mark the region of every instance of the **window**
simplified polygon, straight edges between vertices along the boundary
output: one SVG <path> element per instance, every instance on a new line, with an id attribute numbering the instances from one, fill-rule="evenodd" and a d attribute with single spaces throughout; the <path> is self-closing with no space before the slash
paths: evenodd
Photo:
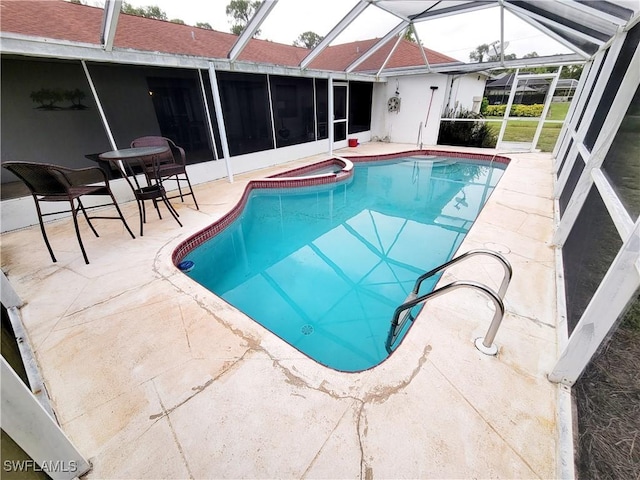
<path id="1" fill-rule="evenodd" d="M 600 73 L 602 69 L 605 64 L 609 49 L 607 49 L 603 54 L 603 58 L 599 65 L 598 70 L 596 74 L 593 78 L 589 75 L 588 81 L 592 81 L 591 85 L 584 104 L 580 113 L 576 126 L 576 130 L 579 129 L 588 105 L 589 105 L 592 94 L 595 87 L 600 77 Z M 585 94 L 583 91 L 581 95 Z"/>
<path id="2" fill-rule="evenodd" d="M 347 128 L 347 86 L 343 84 L 334 84 L 333 91 L 334 89 L 334 141 L 346 140 Z"/>
<path id="3" fill-rule="evenodd" d="M 591 152 L 598 137 L 618 91 L 621 79 L 623 78 L 640 41 L 640 24 L 636 24 L 627 34 L 622 48 L 614 66 L 595 113 L 592 121 L 586 133 L 584 143 Z"/>
<path id="4" fill-rule="evenodd" d="M 270 114 L 266 75 L 229 72 L 218 72 L 217 76 L 230 154 L 232 156 L 266 150 L 274 148 Z"/>
<path id="5" fill-rule="evenodd" d="M 316 99 L 317 134 L 317 139 L 327 139 L 328 137 L 328 80 L 315 79 Z"/>
<path id="6" fill-rule="evenodd" d="M 559 201 L 560 214 L 563 216 L 567 206 L 573 193 L 584 168 L 585 164 L 580 154 L 578 154 L 561 195 Z"/>
<path id="7" fill-rule="evenodd" d="M 567 314 L 569 333 L 572 332 L 622 245 L 622 241 L 596 188 L 592 187 L 583 207 L 562 249 L 564 267 Z"/>
<path id="8" fill-rule="evenodd" d="M 349 87 L 349 133 L 355 133 L 370 130 L 371 126 L 372 92 L 372 83 L 350 82 Z"/>
<path id="9" fill-rule="evenodd" d="M 634 221 L 640 216 L 640 191 L 638 187 L 640 183 L 640 88 L 638 88 L 629 106 L 619 129 L 608 152 L 602 167 L 603 172 L 607 176 L 624 206 Z"/>
<path id="10" fill-rule="evenodd" d="M 571 150 L 571 148 L 573 145 L 573 138 L 569 139 L 569 143 L 562 160 L 557 173 L 557 177 L 559 178 L 563 168 Z"/>
<path id="11" fill-rule="evenodd" d="M 276 147 L 298 144 L 315 140 L 314 108 L 313 103 L 313 80 L 305 78 L 270 76 L 270 84 L 276 135 Z"/>

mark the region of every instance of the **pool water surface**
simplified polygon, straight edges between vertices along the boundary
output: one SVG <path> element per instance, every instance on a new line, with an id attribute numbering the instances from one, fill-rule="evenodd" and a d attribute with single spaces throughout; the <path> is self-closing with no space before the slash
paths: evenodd
<path id="1" fill-rule="evenodd" d="M 502 175 L 505 165 L 457 158 L 416 159 L 407 158 L 356 164 L 352 178 L 337 184 L 289 189 L 264 189 L 252 191 L 241 215 L 219 234 L 189 252 L 183 259 L 195 263 L 187 275 L 317 362 L 340 371 L 356 372 L 373 367 L 389 356 L 385 344 L 394 310 L 404 301 L 419 275 L 451 259 Z M 435 277 L 423 283 L 420 294 L 430 292 L 439 278 Z"/>

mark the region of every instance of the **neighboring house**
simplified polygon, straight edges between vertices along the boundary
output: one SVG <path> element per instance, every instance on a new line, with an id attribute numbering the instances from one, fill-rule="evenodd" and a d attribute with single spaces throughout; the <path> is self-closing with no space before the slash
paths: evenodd
<path id="1" fill-rule="evenodd" d="M 545 78 L 521 78 L 517 87 L 514 103 L 525 104 L 543 104 L 552 82 L 551 79 Z M 485 94 L 490 104 L 506 104 L 510 93 L 515 75 L 515 73 L 507 73 L 486 82 Z M 572 79 L 559 79 L 554 92 L 554 101 L 571 101 L 578 85 L 578 80 Z"/>
<path id="2" fill-rule="evenodd" d="M 387 141 L 415 143 L 420 121 L 428 126 L 421 135 L 424 145 L 436 144 L 440 113 L 454 88 L 456 101 L 471 108 L 476 91 L 484 89 L 484 76 L 469 74 L 476 88 L 458 88 L 467 78 L 440 73 L 424 73 L 425 57 L 430 65 L 459 64 L 457 60 L 401 39 L 388 59 L 397 37 L 393 38 L 349 73 L 348 67 L 380 40 L 372 39 L 328 47 L 303 70 L 298 67 L 310 50 L 259 39 L 251 39 L 234 63 L 226 58 L 238 37 L 227 33 L 120 13 L 113 51 L 104 50 L 100 39 L 104 9 L 57 0 L 38 1 L 2 0 L 2 130 L 3 160 L 32 160 L 72 166 L 92 165 L 85 155 L 128 146 L 133 137 L 163 134 L 186 148 L 192 178 L 198 183 L 227 175 L 223 162 L 214 162 L 223 155 L 216 121 L 210 75 L 214 70 L 220 94 L 233 172 L 246 171 L 329 150 L 328 94 L 329 76 L 333 84 L 335 119 L 333 130 L 336 148 L 347 146 L 347 136 L 368 142 L 373 136 Z M 376 73 L 384 66 L 386 71 L 423 66 L 423 73 L 381 79 Z M 14 180 L 8 172 L 1 171 L 3 184 Z M 397 110 L 389 111 L 389 101 L 394 102 L 399 99 Z M 63 97 L 46 99 L 54 92 L 62 93 Z M 401 103 L 403 95 L 410 95 L 412 101 Z"/>

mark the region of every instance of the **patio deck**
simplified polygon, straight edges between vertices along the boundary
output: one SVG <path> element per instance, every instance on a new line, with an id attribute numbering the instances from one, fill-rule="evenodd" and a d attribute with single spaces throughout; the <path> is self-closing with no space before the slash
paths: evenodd
<path id="1" fill-rule="evenodd" d="M 505 300 L 507 313 L 496 338 L 498 357 L 485 356 L 474 347 L 473 340 L 485 333 L 494 311 L 485 297 L 472 291 L 458 290 L 428 302 L 403 344 L 382 365 L 361 373 L 342 373 L 323 368 L 176 270 L 169 259 L 179 241 L 216 220 L 238 201 L 247 181 L 327 157 L 321 155 L 253 173 L 236 175 L 232 184 L 225 179 L 195 186 L 200 212 L 190 203 L 173 202 L 185 227 L 181 228 L 167 215 L 162 221 L 151 211 L 144 236 L 132 240 L 119 222 L 96 222 L 100 238 L 95 238 L 81 220 L 83 238 L 91 264 L 85 266 L 69 219 L 52 222 L 47 228 L 58 263 L 52 263 L 37 226 L 1 235 L 2 268 L 25 304 L 20 311 L 59 421 L 72 442 L 94 465 L 87 478 L 557 478 L 559 450 L 557 394 L 560 388 L 545 378 L 557 359 L 555 250 L 550 244 L 554 227 L 551 155 L 520 153 L 508 155 L 513 160 L 458 252 L 487 247 L 501 251 L 512 264 L 515 273 Z M 440 283 L 457 279 L 480 280 L 497 289 L 503 268 L 492 259 L 474 258 L 448 271 Z M 414 149 L 411 145 L 369 143 L 335 152 L 341 155 L 386 153 Z M 121 205 L 131 227 L 137 229 L 137 206 L 132 202 Z"/>

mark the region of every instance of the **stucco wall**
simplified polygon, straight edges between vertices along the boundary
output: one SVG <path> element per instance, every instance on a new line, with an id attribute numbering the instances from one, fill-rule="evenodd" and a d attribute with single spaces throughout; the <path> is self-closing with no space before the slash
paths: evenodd
<path id="1" fill-rule="evenodd" d="M 373 100 L 372 127 L 371 131 L 372 139 L 392 142 L 418 144 L 418 133 L 422 121 L 422 146 L 436 146 L 441 113 L 450 101 L 452 106 L 456 103 L 469 110 L 473 109 L 473 98 L 483 96 L 486 77 L 478 74 L 469 74 L 461 76 L 438 74 L 426 74 L 395 77 L 389 77 L 387 84 L 374 84 Z M 397 112 L 388 112 L 388 100 L 395 95 L 395 91 L 399 92 L 400 108 Z M 439 88 L 432 91 L 431 86 Z"/>
<path id="2" fill-rule="evenodd" d="M 386 141 L 416 144 L 420 123 L 423 123 L 422 140 L 423 145 L 436 145 L 439 124 L 439 120 L 445 94 L 447 76 L 440 74 L 406 76 L 389 78 L 387 84 L 374 84 L 372 123 L 371 137 Z M 388 112 L 388 100 L 395 95 L 396 90 L 401 101 L 399 110 L 395 112 Z M 430 86 L 437 86 L 436 90 L 431 90 Z"/>
<path id="3" fill-rule="evenodd" d="M 463 76 L 450 76 L 447 85 L 447 97 L 445 102 L 445 106 L 454 109 L 462 108 L 467 110 L 479 112 L 480 107 L 479 103 L 474 104 L 474 98 L 482 99 L 483 94 L 487 77 L 482 74 L 467 74 Z"/>

